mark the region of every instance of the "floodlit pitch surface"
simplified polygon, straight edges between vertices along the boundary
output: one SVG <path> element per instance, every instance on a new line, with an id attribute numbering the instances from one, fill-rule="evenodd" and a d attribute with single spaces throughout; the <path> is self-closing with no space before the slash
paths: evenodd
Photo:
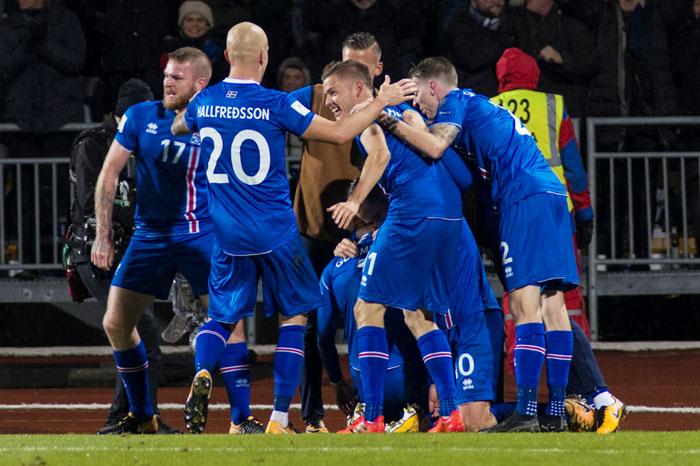
<path id="1" fill-rule="evenodd" d="M 238 437 L 223 435 L 140 436 L 48 435 L 16 435 L 0 436 L 0 465 L 14 465 L 96 464 L 101 466 L 133 464 L 202 465 L 210 464 L 307 465 L 313 464 L 400 465 L 504 464 L 513 465 L 567 465 L 590 464 L 600 465 L 665 464 L 683 465 L 700 464 L 700 432 L 626 432 L 605 436 L 590 434 L 441 434 L 356 435 L 346 436 L 335 435 L 259 436 Z"/>

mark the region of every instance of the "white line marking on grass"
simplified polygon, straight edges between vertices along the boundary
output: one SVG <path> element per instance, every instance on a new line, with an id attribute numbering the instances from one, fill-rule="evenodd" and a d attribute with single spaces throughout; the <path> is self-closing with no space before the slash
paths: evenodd
<path id="1" fill-rule="evenodd" d="M 250 453 L 250 447 L 209 447 L 205 448 L 184 446 L 180 447 L 147 447 L 140 444 L 137 449 L 132 446 L 114 447 L 86 446 L 82 447 L 66 446 L 36 446 L 0 447 L 0 453 L 33 453 L 66 452 L 85 453 L 89 452 L 106 453 L 130 453 L 141 454 L 145 452 L 158 453 L 207 453 L 211 452 L 230 453 Z M 290 447 L 255 447 L 255 453 L 318 453 L 341 452 L 353 453 L 369 451 L 375 453 L 392 453 L 396 452 L 425 453 L 430 454 L 435 453 L 435 447 L 421 447 L 361 446 Z M 457 453 L 512 453 L 520 455 L 564 454 L 568 455 L 572 454 L 572 449 L 554 448 L 519 448 L 497 447 L 447 447 L 440 449 L 441 453 L 447 451 Z M 634 451 L 638 453 L 675 455 L 679 454 L 696 455 L 700 454 L 700 449 L 671 450 L 641 449 L 635 447 Z M 597 454 L 612 455 L 623 454 L 628 455 L 632 449 L 618 449 L 606 448 L 601 450 L 587 449 L 586 454 Z"/>
<path id="2" fill-rule="evenodd" d="M 109 409 L 110 405 L 105 403 L 93 403 L 89 404 L 73 403 L 49 403 L 45 404 L 41 403 L 23 403 L 19 404 L 0 404 L 0 411 L 7 410 L 99 410 Z M 656 407 L 635 405 L 626 406 L 629 412 L 638 413 L 688 414 L 700 414 L 700 407 Z M 161 403 L 158 407 L 162 410 L 183 410 L 185 405 L 177 403 Z M 219 411 L 231 409 L 229 404 L 221 403 L 213 403 L 209 405 L 209 410 Z M 274 406 L 270 404 L 253 404 L 249 407 L 254 410 L 271 410 Z M 338 411 L 337 405 L 328 404 L 323 406 L 325 410 Z M 301 410 L 301 404 L 292 404 L 290 408 L 296 410 Z"/>
<path id="3" fill-rule="evenodd" d="M 21 403 L 19 404 L 0 404 L 0 411 L 5 410 L 101 410 L 108 409 L 111 404 L 101 403 L 92 403 L 88 404 L 74 403 Z M 160 410 L 183 410 L 185 405 L 177 403 L 159 403 Z M 222 403 L 211 403 L 208 408 L 210 410 L 229 410 L 231 405 Z M 253 404 L 249 407 L 254 410 L 272 410 L 273 404 Z M 339 411 L 337 405 L 324 405 L 324 409 Z M 291 404 L 289 409 L 300 410 L 301 404 Z"/>

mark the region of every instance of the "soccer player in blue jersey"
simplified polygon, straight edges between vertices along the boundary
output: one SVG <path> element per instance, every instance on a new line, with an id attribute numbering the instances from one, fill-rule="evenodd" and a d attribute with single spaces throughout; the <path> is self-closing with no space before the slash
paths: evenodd
<path id="1" fill-rule="evenodd" d="M 489 102 L 488 98 L 457 88 L 457 76 L 453 65 L 446 59 L 438 57 L 423 60 L 410 72 L 419 89 L 414 101 L 432 122 L 429 131 L 418 130 L 386 115 L 383 120 L 399 136 L 431 159 L 439 159 L 448 147 L 453 147 L 490 185 L 491 200 L 500 210 L 499 229 L 501 277 L 512 300 L 511 311 L 516 321 L 516 383 L 518 387 L 517 411 L 491 431 L 540 431 L 536 413 L 537 387 L 543 362 L 546 354 L 550 399 L 543 425 L 546 430 L 561 430 L 565 429 L 564 400 L 572 349 L 572 337 L 562 291 L 577 285 L 578 278 L 571 241 L 571 227 L 568 219 L 565 192 L 539 151 L 526 128 L 508 111 Z"/>
<path id="2" fill-rule="evenodd" d="M 182 272 L 191 284 L 194 292 L 206 303 L 210 252 L 213 238 L 200 156 L 200 142 L 197 134 L 174 138 L 169 130 L 177 110 L 182 109 L 193 95 L 206 86 L 211 75 L 211 66 L 205 54 L 195 48 L 182 48 L 171 53 L 165 71 L 163 100 L 138 104 L 127 110 L 122 119 L 99 176 L 95 195 L 97 230 L 90 258 L 96 266 L 108 270 L 114 261 L 114 245 L 112 240 L 111 221 L 118 176 L 132 154 L 135 158 L 137 195 L 135 215 L 136 229 L 126 252 L 113 277 L 103 324 L 113 350 L 115 361 L 129 400 L 130 413 L 108 433 L 154 433 L 158 428 L 148 388 L 148 362 L 144 348 L 135 326 L 148 306 L 157 298 L 167 298 L 176 271 Z"/>
<path id="3" fill-rule="evenodd" d="M 384 316 L 386 306 L 403 309 L 406 323 L 416 338 L 426 366 L 436 386 L 440 401 L 440 416 L 435 432 L 464 430 L 461 417 L 454 403 L 454 380 L 450 348 L 445 335 L 423 315 L 423 310 L 443 315 L 448 309 L 447 279 L 452 270 L 459 236 L 461 210 L 448 203 L 438 176 L 438 164 L 424 161 L 410 148 L 391 135 L 385 135 L 378 125 L 372 125 L 364 131 L 358 141 L 360 148 L 367 156 L 356 188 L 346 202 L 330 207 L 334 220 L 342 228 L 348 227 L 371 188 L 380 180 L 390 200 L 387 218 L 370 250 L 364 265 L 361 286 L 356 307 L 358 360 L 362 376 L 362 389 L 366 402 L 365 416 L 354 432 L 384 432 L 383 402 L 384 382 L 388 358 Z M 372 86 L 367 68 L 354 60 L 327 65 L 322 77 L 328 105 L 339 122 L 351 117 L 351 111 L 359 103 L 372 98 Z M 385 109 L 400 118 L 403 111 L 396 106 Z"/>
<path id="4" fill-rule="evenodd" d="M 324 269 L 320 282 L 323 301 L 317 312 L 319 328 L 318 342 L 329 379 L 334 387 L 338 404 L 346 413 L 350 414 L 353 402 L 352 389 L 344 380 L 335 344 L 335 336 L 338 322 L 342 322 L 348 347 L 351 374 L 360 401 L 364 403 L 360 373 L 356 338 L 357 328 L 353 309 L 356 302 L 362 276 L 362 269 L 373 240 L 373 234 L 382 223 L 386 214 L 387 198 L 379 186 L 375 186 L 363 203 L 356 219 L 353 234 L 359 240 L 351 256 L 334 258 Z M 428 389 L 428 376 L 414 337 L 404 323 L 402 311 L 398 309 L 388 309 L 385 318 L 389 354 L 384 397 L 384 412 L 387 420 L 392 422 L 388 424 L 387 432 L 418 432 L 420 421 L 415 407 L 403 408 L 408 404 L 418 404 L 425 413 Z M 362 420 L 358 417 L 342 433 L 348 433 Z"/>
<path id="5" fill-rule="evenodd" d="M 220 83 L 200 92 L 174 122 L 172 128 L 174 135 L 198 130 L 202 141 L 202 154 L 208 181 L 210 206 L 216 240 L 212 255 L 212 268 L 209 281 L 210 300 L 209 315 L 218 322 L 233 324 L 252 314 L 256 303 L 258 278 L 262 276 L 265 307 L 268 314 L 279 313 L 281 322 L 274 364 L 275 386 L 274 408 L 265 432 L 277 434 L 294 433 L 288 422 L 288 411 L 291 399 L 299 383 L 304 354 L 303 349 L 305 314 L 318 307 L 321 301 L 316 276 L 300 238 L 290 200 L 284 165 L 285 130 L 307 138 L 342 143 L 357 135 L 375 119 L 386 105 L 405 101 L 416 88 L 409 80 L 382 86 L 378 100 L 341 124 L 316 116 L 295 99 L 281 92 L 259 86 L 269 59 L 267 36 L 261 28 L 245 21 L 234 26 L 228 33 L 226 55 L 231 65 L 229 77 Z M 208 370 L 203 369 L 196 374 L 192 385 L 193 405 L 205 407 L 210 392 L 204 389 L 211 384 Z M 216 361 L 221 346 L 202 348 L 201 359 Z M 211 328 L 212 335 L 221 329 Z"/>

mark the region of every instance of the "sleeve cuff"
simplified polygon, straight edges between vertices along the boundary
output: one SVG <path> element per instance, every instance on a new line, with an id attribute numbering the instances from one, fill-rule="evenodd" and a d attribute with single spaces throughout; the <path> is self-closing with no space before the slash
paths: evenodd
<path id="1" fill-rule="evenodd" d="M 594 219 L 594 215 L 592 207 L 586 207 L 575 212 L 575 220 L 578 222 L 590 221 Z"/>

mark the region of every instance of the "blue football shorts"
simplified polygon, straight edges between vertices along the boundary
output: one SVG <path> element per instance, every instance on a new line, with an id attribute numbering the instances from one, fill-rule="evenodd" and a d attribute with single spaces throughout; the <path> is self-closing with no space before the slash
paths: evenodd
<path id="1" fill-rule="evenodd" d="M 176 273 L 180 272 L 189 282 L 195 295 L 202 296 L 208 293 L 207 279 L 209 275 L 212 246 L 214 239 L 214 234 L 212 230 L 190 233 L 156 236 L 145 234 L 140 234 L 138 229 L 130 241 L 124 256 L 116 270 L 112 282 L 113 286 L 152 296 L 158 299 L 167 299 Z"/>
<path id="2" fill-rule="evenodd" d="M 263 300 L 266 316 L 271 316 L 276 312 L 288 317 L 305 313 L 318 308 L 321 302 L 318 280 L 300 236 L 296 234 L 291 240 L 265 254 L 246 256 L 233 256 L 225 253 L 216 242 L 213 247 L 212 256 L 211 273 L 209 277 L 209 317 L 220 322 L 233 324 L 246 317 L 253 315 L 256 306 L 258 290 L 258 279 L 262 279 Z"/>
<path id="3" fill-rule="evenodd" d="M 430 218 L 393 220 L 388 218 L 380 228 L 376 240 L 371 246 L 364 264 L 360 289 L 358 297 L 365 301 L 412 311 L 422 309 L 440 314 L 446 313 L 449 306 L 449 282 L 453 272 L 461 225 L 460 220 L 428 219 Z"/>
<path id="4" fill-rule="evenodd" d="M 499 228 L 501 263 L 499 273 L 508 292 L 530 285 L 540 286 L 544 289 L 551 289 L 565 291 L 577 287 L 579 280 L 572 237 L 571 220 L 565 196 L 548 193 L 539 193 L 521 200 L 501 210 Z"/>

